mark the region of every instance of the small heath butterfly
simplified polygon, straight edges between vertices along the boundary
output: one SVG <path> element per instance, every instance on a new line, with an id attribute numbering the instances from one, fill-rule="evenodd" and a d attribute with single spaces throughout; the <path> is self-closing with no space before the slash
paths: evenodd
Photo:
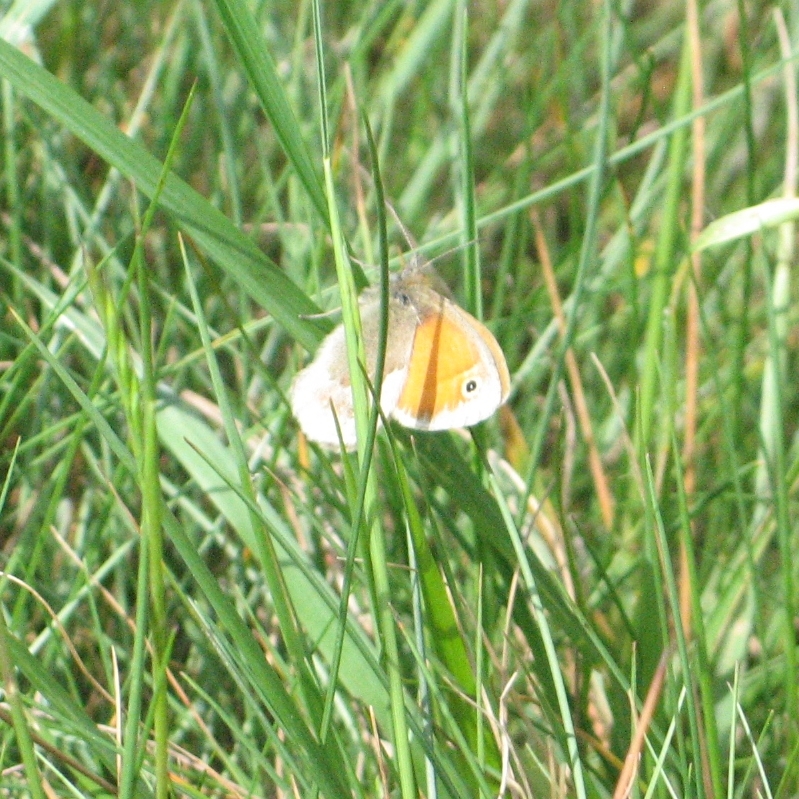
<path id="1" fill-rule="evenodd" d="M 510 385 L 509 373 L 503 353 L 492 333 L 479 321 L 448 298 L 446 287 L 430 266 L 411 265 L 391 278 L 389 293 L 387 349 L 381 395 L 381 407 L 384 415 L 411 429 L 435 431 L 474 425 L 492 415 L 507 398 Z M 339 424 L 344 444 L 348 449 L 356 445 L 356 430 L 343 324 L 339 324 L 324 340 L 311 364 L 296 375 L 290 391 L 291 409 L 308 439 L 330 448 L 338 447 L 339 443 L 332 407 Z M 380 319 L 379 291 L 373 287 L 362 292 L 359 301 L 368 376 L 374 378 Z"/>

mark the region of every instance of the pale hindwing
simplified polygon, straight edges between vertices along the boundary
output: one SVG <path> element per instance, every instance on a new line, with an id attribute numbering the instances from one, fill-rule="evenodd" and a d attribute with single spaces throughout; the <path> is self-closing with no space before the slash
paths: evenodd
<path id="1" fill-rule="evenodd" d="M 386 351 L 383 382 L 381 392 L 381 409 L 386 418 L 392 414 L 403 388 L 410 358 L 416 317 L 414 309 L 403 304 L 392 294 L 389 299 L 389 313 Z M 368 289 L 362 293 L 360 300 L 362 325 L 366 358 L 370 380 L 374 381 L 376 364 L 380 321 L 380 309 L 377 289 Z"/>
<path id="2" fill-rule="evenodd" d="M 295 377 L 290 392 L 290 401 L 293 413 L 305 435 L 311 440 L 327 448 L 338 448 L 339 442 L 335 423 L 337 418 L 345 448 L 350 449 L 356 445 L 356 429 L 344 329 L 341 323 L 328 335 L 320 346 L 313 361 Z M 412 329 L 410 336 L 396 335 L 400 330 L 404 333 L 409 321 L 407 309 L 392 302 L 390 306 L 388 343 L 381 395 L 381 409 L 386 416 L 391 415 L 404 385 L 413 340 Z M 372 291 L 366 291 L 361 297 L 360 306 L 369 379 L 374 380 L 380 312 Z"/>
<path id="3" fill-rule="evenodd" d="M 345 447 L 349 448 L 355 445 L 355 427 L 349 373 L 338 368 L 342 353 L 346 365 L 346 357 L 343 326 L 337 326 L 327 337 L 319 348 L 313 361 L 295 376 L 290 392 L 290 401 L 293 413 L 307 438 L 325 447 L 336 448 L 339 444 L 335 421 L 337 417 Z"/>

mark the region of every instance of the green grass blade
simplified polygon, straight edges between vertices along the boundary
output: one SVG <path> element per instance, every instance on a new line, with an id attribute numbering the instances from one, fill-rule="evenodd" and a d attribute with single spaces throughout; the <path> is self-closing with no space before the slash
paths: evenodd
<path id="1" fill-rule="evenodd" d="M 679 229 L 678 218 L 683 193 L 684 173 L 687 154 L 687 129 L 681 128 L 671 139 L 669 153 L 668 181 L 663 211 L 663 218 L 652 268 L 653 274 L 651 298 L 649 304 L 644 363 L 641 384 L 640 440 L 645 446 L 649 442 L 654 417 L 655 393 L 659 378 L 658 369 L 659 354 L 663 336 L 663 314 L 674 273 L 677 245 L 675 232 Z M 680 66 L 679 81 L 672 114 L 674 118 L 682 118 L 690 109 L 690 48 L 686 39 Z"/>
<path id="2" fill-rule="evenodd" d="M 240 231 L 217 209 L 180 179 L 170 174 L 165 181 L 159 204 L 221 268 L 228 272 L 254 300 L 267 309 L 290 334 L 306 347 L 314 349 L 326 326 L 301 318 L 318 310 L 302 292 Z M 10 81 L 21 95 L 25 95 L 70 130 L 95 152 L 136 184 L 137 188 L 151 198 L 155 193 L 163 165 L 140 145 L 126 137 L 112 122 L 101 115 L 81 97 L 7 43 L 0 39 L 0 75 Z"/>
<path id="3" fill-rule="evenodd" d="M 251 11 L 250 5 L 242 0 L 216 0 L 215 4 L 243 69 L 276 133 L 281 145 L 320 217 L 327 223 L 327 210 L 322 182 L 306 141 L 278 75 L 276 64 L 269 52 L 268 46 Z"/>

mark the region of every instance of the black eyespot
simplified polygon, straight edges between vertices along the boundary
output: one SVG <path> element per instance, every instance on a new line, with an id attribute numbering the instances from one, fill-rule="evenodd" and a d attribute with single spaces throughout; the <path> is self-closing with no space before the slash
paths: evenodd
<path id="1" fill-rule="evenodd" d="M 464 386 L 464 394 L 468 395 L 476 391 L 478 387 L 478 382 L 474 379 L 470 379 Z"/>
<path id="2" fill-rule="evenodd" d="M 410 295 L 403 291 L 398 291 L 395 296 L 395 297 L 402 305 L 407 306 L 411 305 L 411 300 Z"/>

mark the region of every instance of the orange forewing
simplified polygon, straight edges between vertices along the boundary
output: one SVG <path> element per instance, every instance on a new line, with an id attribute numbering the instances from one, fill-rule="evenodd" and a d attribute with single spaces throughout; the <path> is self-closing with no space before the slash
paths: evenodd
<path id="1" fill-rule="evenodd" d="M 438 312 L 430 314 L 417 326 L 405 383 L 398 404 L 399 409 L 421 420 L 429 420 L 445 409 L 453 408 L 463 401 L 461 387 L 463 374 L 471 371 L 480 360 L 480 352 L 477 344 L 463 330 L 454 314 L 446 313 L 443 308 Z"/>
<path id="2" fill-rule="evenodd" d="M 473 325 L 486 345 L 488 346 L 499 374 L 503 402 L 507 397 L 510 390 L 510 378 L 504 354 L 502 350 L 491 332 L 480 322 L 476 319 L 472 318 Z"/>

